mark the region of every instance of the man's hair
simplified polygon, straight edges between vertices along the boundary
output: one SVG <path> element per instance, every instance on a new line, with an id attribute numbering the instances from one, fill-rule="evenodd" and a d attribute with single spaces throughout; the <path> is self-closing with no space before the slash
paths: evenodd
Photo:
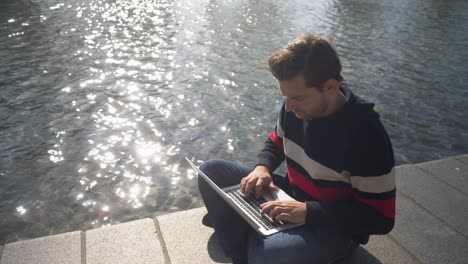
<path id="1" fill-rule="evenodd" d="M 330 42 L 315 35 L 302 35 L 289 43 L 287 47 L 271 55 L 269 59 L 269 68 L 274 77 L 280 81 L 293 79 L 299 74 L 304 74 L 306 87 L 317 87 L 320 89 L 325 82 L 330 79 L 334 79 L 340 82 L 344 80 L 341 74 L 342 66 L 335 49 L 331 46 Z"/>

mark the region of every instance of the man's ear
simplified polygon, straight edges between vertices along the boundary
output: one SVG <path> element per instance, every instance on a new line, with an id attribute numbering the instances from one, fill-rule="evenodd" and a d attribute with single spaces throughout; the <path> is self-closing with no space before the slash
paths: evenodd
<path id="1" fill-rule="evenodd" d="M 323 91 L 326 93 L 330 94 L 335 93 L 338 89 L 338 82 L 334 79 L 329 79 L 324 83 L 324 87 Z"/>

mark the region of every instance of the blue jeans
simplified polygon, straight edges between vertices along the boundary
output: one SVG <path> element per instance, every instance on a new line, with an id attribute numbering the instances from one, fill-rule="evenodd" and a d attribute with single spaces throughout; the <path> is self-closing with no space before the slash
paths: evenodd
<path id="1" fill-rule="evenodd" d="M 203 178 L 199 177 L 199 190 L 209 214 L 209 218 L 226 256 L 244 262 L 259 264 L 264 263 L 292 263 L 296 264 L 307 263 L 311 264 L 330 263 L 348 254 L 352 243 L 351 238 L 330 228 L 324 227 L 318 228 L 310 225 L 306 225 L 271 235 L 264 238 L 256 232 L 209 186 Z M 241 179 L 249 174 L 253 170 L 247 167 L 221 160 L 211 160 L 202 164 L 200 169 L 221 188 L 230 185 L 239 184 Z M 291 196 L 299 200 L 303 200 L 292 189 L 287 178 L 277 175 L 272 175 L 274 183 Z"/>

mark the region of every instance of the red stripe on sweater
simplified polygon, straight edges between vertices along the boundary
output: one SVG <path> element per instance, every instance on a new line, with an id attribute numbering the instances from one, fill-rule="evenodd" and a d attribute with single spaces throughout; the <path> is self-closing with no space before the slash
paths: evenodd
<path id="1" fill-rule="evenodd" d="M 374 208 L 381 214 L 389 218 L 395 219 L 395 205 L 396 201 L 395 197 L 393 197 L 389 199 L 383 200 L 372 200 L 366 199 L 356 196 L 354 197 L 359 201 L 368 205 Z"/>
<path id="2" fill-rule="evenodd" d="M 274 131 L 270 133 L 270 138 L 274 144 L 275 144 L 277 148 L 284 151 L 283 144 L 278 138 L 275 131 Z"/>
<path id="3" fill-rule="evenodd" d="M 288 165 L 287 167 L 289 180 L 290 180 L 291 184 L 302 190 L 311 196 L 319 201 L 322 200 L 334 200 L 346 197 L 352 196 L 352 190 L 350 187 L 326 188 L 316 186 L 315 184 L 303 175 Z"/>

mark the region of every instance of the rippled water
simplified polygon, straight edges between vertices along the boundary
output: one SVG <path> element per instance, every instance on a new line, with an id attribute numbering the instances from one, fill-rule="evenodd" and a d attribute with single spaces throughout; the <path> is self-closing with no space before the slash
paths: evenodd
<path id="1" fill-rule="evenodd" d="M 80 229 L 86 229 L 201 206 L 194 173 L 183 160 L 184 156 L 205 160 L 216 157 L 253 165 L 257 153 L 274 124 L 282 99 L 266 66 L 268 56 L 302 33 L 333 34 L 344 66 L 344 76 L 355 92 L 376 103 L 393 142 L 398 163 L 419 162 L 468 152 L 467 96 L 468 92 L 468 1 L 404 0 L 381 1 L 375 0 L 258 1 L 238 0 L 177 0 L 91 1 L 1 0 L 0 6 L 0 243 Z"/>

